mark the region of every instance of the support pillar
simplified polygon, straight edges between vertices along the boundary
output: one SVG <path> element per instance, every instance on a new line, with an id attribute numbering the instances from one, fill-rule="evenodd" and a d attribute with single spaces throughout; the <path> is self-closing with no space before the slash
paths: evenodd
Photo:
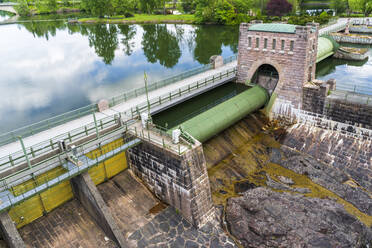
<path id="1" fill-rule="evenodd" d="M 98 225 L 102 228 L 106 235 L 116 242 L 120 247 L 127 247 L 125 239 L 112 216 L 108 207 L 104 201 L 101 195 L 87 172 L 82 174 L 71 179 L 71 183 L 75 196 L 80 202 L 92 217 Z"/>
<path id="2" fill-rule="evenodd" d="M 9 248 L 26 248 L 26 246 L 15 225 L 7 212 L 4 212 L 0 213 L 0 223 L 1 235 L 6 242 Z"/>
<path id="3" fill-rule="evenodd" d="M 179 154 L 171 151 L 143 139 L 141 144 L 128 150 L 127 153 L 129 165 L 136 175 L 143 180 L 155 195 L 163 201 L 176 208 L 182 215 L 186 219 L 197 228 L 201 227 L 214 216 L 214 209 L 211 194 L 205 159 L 202 146 L 199 142 L 183 154 Z"/>

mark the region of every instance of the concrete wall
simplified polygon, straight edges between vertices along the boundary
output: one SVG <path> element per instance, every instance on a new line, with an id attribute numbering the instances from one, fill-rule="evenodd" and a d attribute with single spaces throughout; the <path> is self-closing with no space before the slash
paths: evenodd
<path id="1" fill-rule="evenodd" d="M 124 237 L 113 218 L 108 207 L 107 206 L 92 180 L 87 172 L 86 172 L 71 179 L 71 183 L 75 196 L 80 202 L 95 221 L 111 239 L 115 241 L 120 247 L 127 247 Z"/>
<path id="2" fill-rule="evenodd" d="M 212 202 L 209 182 L 203 150 L 201 144 L 182 155 L 179 155 L 161 148 L 143 140 L 141 144 L 128 150 L 128 160 L 130 167 L 138 177 L 142 179 L 156 196 L 165 202 L 179 210 L 182 215 L 191 223 L 197 227 L 201 226 L 213 216 L 214 210 Z"/>
<path id="3" fill-rule="evenodd" d="M 250 31 L 249 28 L 252 24 L 242 23 L 240 27 L 237 81 L 243 83 L 251 81 L 255 73 L 260 66 L 264 64 L 268 64 L 274 67 L 279 72 L 279 81 L 275 91 L 278 99 L 282 99 L 288 101 L 296 108 L 302 108 L 302 87 L 304 83 L 315 79 L 315 68 L 318 40 L 318 24 L 310 24 L 306 27 L 298 26 L 294 34 L 288 33 L 260 32 L 254 31 Z M 281 50 L 281 41 L 285 40 L 285 45 L 284 50 Z M 290 43 L 292 40 L 294 43 L 293 51 L 290 50 Z M 273 50 L 273 40 L 276 39 L 276 46 Z M 258 49 L 256 46 L 256 38 L 259 38 Z M 267 47 L 265 50 L 264 43 L 267 38 Z M 249 38 L 251 38 L 251 46 L 249 46 Z M 314 26 L 316 31 L 314 32 Z"/>
<path id="4" fill-rule="evenodd" d="M 5 241 L 8 247 L 11 248 L 25 248 L 26 246 L 23 241 L 15 225 L 10 217 L 7 212 L 3 212 L 1 213 L 0 214 L 0 226 L 1 236 Z"/>
<path id="5" fill-rule="evenodd" d="M 365 128 L 372 129 L 372 97 L 360 94 L 337 91 L 333 91 L 330 95 L 328 90 L 333 90 L 335 85 L 334 79 L 327 82 L 315 81 L 304 86 L 303 101 L 303 110 L 324 115 L 325 117 L 335 121 Z"/>
<path id="6" fill-rule="evenodd" d="M 334 39 L 336 41 L 340 43 L 344 43 L 361 44 L 372 44 L 372 37 L 364 35 L 365 36 L 354 36 L 339 34 L 332 34 L 332 36 Z"/>

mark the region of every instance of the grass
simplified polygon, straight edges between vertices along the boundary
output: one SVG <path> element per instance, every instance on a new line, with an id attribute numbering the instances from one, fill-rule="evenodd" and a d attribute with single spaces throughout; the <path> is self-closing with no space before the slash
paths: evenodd
<path id="1" fill-rule="evenodd" d="M 195 18 L 194 15 L 185 14 L 183 15 L 159 15 L 139 14 L 135 14 L 135 16 L 133 17 L 126 18 L 123 16 L 115 16 L 108 18 L 85 18 L 79 19 L 79 22 L 94 23 L 173 23 L 171 22 L 178 23 L 188 23 L 190 24 L 195 22 Z"/>

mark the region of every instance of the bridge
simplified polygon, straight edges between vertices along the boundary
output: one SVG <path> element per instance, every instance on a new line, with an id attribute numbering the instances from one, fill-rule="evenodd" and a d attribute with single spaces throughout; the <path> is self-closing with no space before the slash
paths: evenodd
<path id="1" fill-rule="evenodd" d="M 15 5 L 17 5 L 17 3 L 13 3 L 9 2 L 7 3 L 0 3 L 0 10 L 2 11 L 11 12 L 9 13 L 17 14 L 16 10 L 14 8 Z"/>
<path id="2" fill-rule="evenodd" d="M 264 107 L 267 114 L 274 118 L 283 117 L 300 121 L 310 121 L 311 113 L 307 114 L 306 105 L 302 98 L 305 89 L 304 83 L 314 81 L 316 63 L 332 55 L 334 51 L 334 44 L 327 38 L 317 37 L 321 34 L 326 34 L 347 27 L 343 19 L 336 23 L 319 31 L 317 24 L 309 24 L 305 27 L 282 24 L 241 24 L 238 61 L 235 56 L 229 58 L 215 57 L 211 64 L 194 69 L 159 82 L 154 82 L 145 87 L 133 90 L 68 113 L 11 132 L 0 136 L 1 149 L 0 154 L 0 211 L 8 212 L 19 228 L 33 220 L 27 217 L 27 211 L 32 211 L 29 202 L 41 195 L 48 195 L 53 203 L 41 201 L 45 211 L 49 211 L 72 197 L 64 192 L 72 192 L 91 209 L 97 209 L 96 199 L 85 191 L 91 181 L 98 184 L 122 171 L 129 165 L 132 171 L 148 185 L 156 196 L 178 209 L 185 219 L 197 227 L 201 227 L 213 214 L 208 177 L 205 166 L 202 143 L 247 115 Z M 150 116 L 165 110 L 231 81 L 246 84 L 251 87 L 242 93 L 187 120 L 174 129 L 167 130 L 152 123 Z M 103 229 L 107 230 L 107 235 L 121 247 L 125 247 L 121 234 L 116 232 L 117 226 L 105 222 Z M 369 137 L 372 133 L 367 129 L 360 128 L 354 131 Z M 18 218 L 21 207 L 23 218 Z M 112 217 L 100 216 L 105 220 Z M 95 214 L 103 212 L 98 209 Z"/>

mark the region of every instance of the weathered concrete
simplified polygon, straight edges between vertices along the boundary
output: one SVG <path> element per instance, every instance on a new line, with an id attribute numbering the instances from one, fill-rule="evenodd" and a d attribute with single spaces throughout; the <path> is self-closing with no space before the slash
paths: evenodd
<path id="1" fill-rule="evenodd" d="M 7 212 L 4 212 L 0 213 L 0 223 L 1 235 L 2 237 L 6 242 L 9 248 L 25 248 L 26 246 L 17 229 L 15 225 Z"/>
<path id="2" fill-rule="evenodd" d="M 105 233 L 121 247 L 127 247 L 125 240 L 110 212 L 110 211 L 96 187 L 87 172 L 71 179 L 71 184 L 75 195 L 88 212 L 93 218 L 99 226 L 103 229 Z"/>
<path id="3" fill-rule="evenodd" d="M 79 247 L 86 248 L 90 247 L 111 248 L 117 248 L 116 244 L 113 240 L 109 239 L 102 229 L 98 226 L 90 215 L 79 202 L 76 198 L 58 207 L 46 215 L 21 228 L 19 231 L 28 248 L 75 248 Z"/>
<path id="4" fill-rule="evenodd" d="M 130 167 L 138 177 L 142 179 L 147 185 L 160 199 L 179 210 L 184 217 L 186 219 L 196 227 L 200 227 L 208 221 L 214 214 L 208 177 L 203 149 L 200 143 L 193 148 L 180 155 L 143 140 L 141 144 L 128 150 L 128 160 Z"/>
<path id="5" fill-rule="evenodd" d="M 223 57 L 218 55 L 215 55 L 211 57 L 210 60 L 211 65 L 212 63 L 212 68 L 216 69 L 223 66 L 224 64 Z"/>
<path id="6" fill-rule="evenodd" d="M 334 58 L 341 59 L 358 61 L 362 61 L 368 58 L 368 53 L 367 55 L 368 49 L 361 49 L 344 47 L 340 47 L 335 53 L 333 56 Z"/>

